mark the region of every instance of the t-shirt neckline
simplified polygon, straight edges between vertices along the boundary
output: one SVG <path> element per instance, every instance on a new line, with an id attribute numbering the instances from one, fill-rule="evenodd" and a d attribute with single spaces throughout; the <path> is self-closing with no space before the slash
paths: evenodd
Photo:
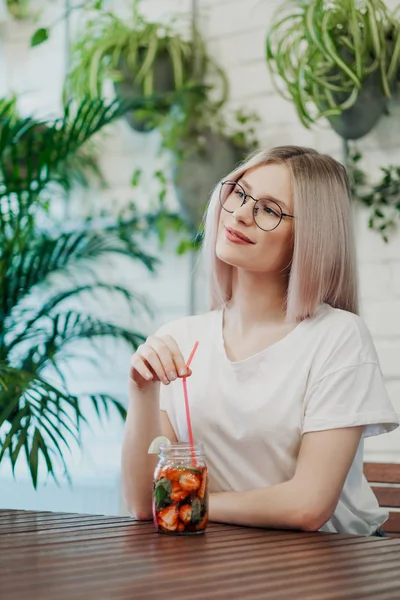
<path id="1" fill-rule="evenodd" d="M 225 361 L 232 367 L 239 367 L 243 365 L 247 365 L 251 363 L 259 360 L 269 354 L 279 351 L 289 343 L 292 343 L 302 330 L 309 322 L 311 318 L 306 318 L 296 325 L 292 330 L 279 340 L 276 342 L 256 353 L 241 360 L 235 361 L 231 361 L 228 357 L 226 350 L 223 332 L 223 327 L 225 304 L 218 311 L 217 336 L 218 334 L 218 347 Z"/>

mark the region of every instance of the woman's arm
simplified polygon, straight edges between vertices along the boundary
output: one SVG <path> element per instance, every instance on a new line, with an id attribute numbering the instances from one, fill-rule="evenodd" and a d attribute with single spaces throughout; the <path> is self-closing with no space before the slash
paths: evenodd
<path id="1" fill-rule="evenodd" d="M 153 439 L 163 434 L 172 441 L 176 441 L 176 437 L 168 417 L 164 411 L 160 412 L 159 396 L 161 384 L 167 385 L 178 377 L 190 376 L 192 371 L 186 369 L 183 357 L 174 339 L 169 336 L 158 337 L 154 336 L 148 339 L 137 351 L 132 357 L 131 374 L 129 385 L 129 404 L 122 450 L 122 482 L 124 501 L 131 514 L 141 520 L 152 519 L 152 479 L 157 460 L 156 456 L 148 454 L 148 449 Z"/>
<path id="2" fill-rule="evenodd" d="M 122 453 L 122 475 L 123 493 L 126 506 L 132 515 L 141 520 L 152 519 L 152 479 L 158 456 L 148 454 L 148 449 L 151 443 L 157 436 L 164 435 L 172 441 L 177 441 L 167 413 L 159 410 L 159 387 L 150 387 L 144 390 L 138 390 L 132 381 L 130 384 L 130 400 L 126 422 Z"/>
<path id="3" fill-rule="evenodd" d="M 355 427 L 307 433 L 303 436 L 294 478 L 286 482 L 266 488 L 240 492 L 224 492 L 210 495 L 210 519 L 214 521 L 248 526 L 317 531 L 330 519 L 336 507 L 348 473 L 355 456 L 362 434 L 363 427 Z"/>
<path id="4" fill-rule="evenodd" d="M 157 457 L 148 454 L 149 445 L 154 438 L 161 435 L 161 422 L 159 406 L 159 385 L 139 391 L 131 380 L 129 386 L 129 394 L 130 398 L 125 428 L 125 432 L 122 450 L 122 481 L 124 500 L 129 512 L 138 519 L 151 519 L 151 480 Z"/>

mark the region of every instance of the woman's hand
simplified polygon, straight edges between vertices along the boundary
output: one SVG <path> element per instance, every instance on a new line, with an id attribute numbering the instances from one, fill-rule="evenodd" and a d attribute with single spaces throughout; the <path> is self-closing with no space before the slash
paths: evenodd
<path id="1" fill-rule="evenodd" d="M 139 346 L 137 350 L 133 355 L 131 361 L 131 372 L 130 377 L 138 389 L 143 389 L 148 385 L 155 382 L 162 382 L 165 386 L 179 377 L 187 377 L 191 375 L 191 370 L 186 368 L 185 360 L 175 340 L 170 335 L 158 336 L 150 336 L 145 343 Z"/>

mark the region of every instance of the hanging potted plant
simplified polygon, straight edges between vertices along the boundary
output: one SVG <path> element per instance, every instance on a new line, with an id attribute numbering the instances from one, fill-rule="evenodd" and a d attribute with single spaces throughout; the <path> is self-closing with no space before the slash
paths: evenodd
<path id="1" fill-rule="evenodd" d="M 173 25 L 147 21 L 138 11 L 138 0 L 134 0 L 132 8 L 132 20 L 128 21 L 100 8 L 95 18 L 87 21 L 72 47 L 71 66 L 67 80 L 68 89 L 74 96 L 81 98 L 85 96 L 98 97 L 102 95 L 104 80 L 112 80 L 118 97 L 124 100 L 130 100 L 140 97 L 152 97 L 152 102 L 147 106 L 126 115 L 128 122 L 137 131 L 148 131 L 158 126 L 170 109 L 176 94 L 192 81 L 194 64 L 201 75 L 212 68 L 213 63 L 207 54 L 203 40 L 199 35 L 195 35 L 195 44 L 181 36 Z M 154 97 L 160 100 L 154 106 Z"/>
<path id="2" fill-rule="evenodd" d="M 280 94 L 294 103 L 302 123 L 308 128 L 323 117 L 328 118 L 333 129 L 344 139 L 356 139 L 364 136 L 373 128 L 385 110 L 397 82 L 400 62 L 400 22 L 381 0 L 306 0 L 300 3 L 287 0 L 276 13 L 267 36 L 266 46 L 267 62 L 274 81 Z"/>
<path id="3" fill-rule="evenodd" d="M 174 157 L 173 172 L 173 180 L 178 200 L 185 220 L 194 233 L 198 231 L 210 193 L 215 185 L 241 161 L 249 152 L 257 147 L 257 143 L 254 125 L 258 118 L 254 115 L 247 115 L 238 110 L 233 117 L 231 126 L 227 125 L 225 105 L 211 100 L 209 90 L 205 85 L 196 85 L 191 89 L 187 89 L 180 102 L 175 103 L 174 109 L 161 130 L 163 141 L 163 146 L 171 151 Z"/>

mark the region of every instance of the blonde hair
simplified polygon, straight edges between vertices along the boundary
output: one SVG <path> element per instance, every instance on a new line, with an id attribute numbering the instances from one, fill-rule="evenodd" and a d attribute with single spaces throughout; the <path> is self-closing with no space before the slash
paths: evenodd
<path id="1" fill-rule="evenodd" d="M 286 314 L 288 322 L 298 322 L 314 314 L 319 305 L 324 302 L 332 306 L 358 314 L 358 288 L 355 247 L 352 219 L 349 182 L 344 166 L 330 156 L 321 154 L 312 149 L 294 146 L 283 146 L 256 152 L 227 176 L 228 180 L 237 181 L 250 169 L 272 163 L 286 165 L 290 172 L 294 199 L 294 247 L 286 299 Z M 216 255 L 216 241 L 221 207 L 219 199 L 220 189 L 219 183 L 212 193 L 204 220 L 205 230 L 203 253 L 210 279 L 211 309 L 219 308 L 231 298 L 233 267 L 220 260 Z"/>

